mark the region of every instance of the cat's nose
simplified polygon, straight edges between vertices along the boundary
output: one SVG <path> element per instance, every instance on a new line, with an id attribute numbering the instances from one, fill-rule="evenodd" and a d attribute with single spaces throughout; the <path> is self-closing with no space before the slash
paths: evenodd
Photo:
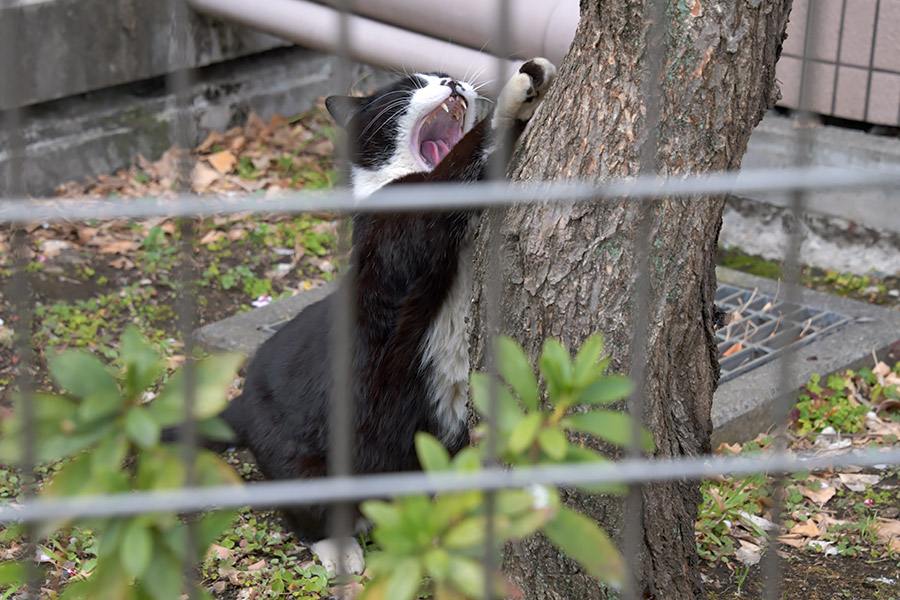
<path id="1" fill-rule="evenodd" d="M 462 95 L 462 89 L 458 81 L 449 78 L 441 79 L 441 84 L 446 86 L 450 88 L 455 95 Z"/>

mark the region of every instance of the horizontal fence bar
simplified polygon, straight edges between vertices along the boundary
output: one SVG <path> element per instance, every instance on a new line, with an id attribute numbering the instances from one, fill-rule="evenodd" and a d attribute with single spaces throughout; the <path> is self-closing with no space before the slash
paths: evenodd
<path id="1" fill-rule="evenodd" d="M 341 189 L 328 192 L 287 192 L 269 197 L 249 194 L 231 195 L 181 195 L 170 198 L 108 199 L 77 198 L 73 199 L 10 199 L 0 203 L 0 222 L 14 223 L 144 217 L 207 216 L 249 211 L 294 213 L 316 211 L 359 212 L 440 210 L 555 202 L 583 202 L 617 198 L 648 199 L 666 196 L 698 196 L 720 194 L 746 194 L 800 190 L 827 190 L 900 187 L 900 169 L 854 169 L 816 166 L 805 168 L 759 169 L 736 172 L 724 172 L 664 179 L 652 175 L 607 181 L 599 184 L 574 181 L 531 184 L 498 181 L 473 184 L 425 184 L 392 186 L 362 200 L 353 197 L 349 190 Z"/>
<path id="2" fill-rule="evenodd" d="M 777 474 L 846 466 L 864 466 L 900 464 L 900 448 L 887 451 L 870 451 L 832 456 L 801 455 L 785 453 L 754 457 L 705 457 L 681 459 L 627 459 L 612 463 L 587 463 L 516 469 L 489 468 L 469 473 L 397 473 L 284 481 L 271 481 L 241 486 L 224 486 L 54 499 L 36 499 L 0 508 L 0 522 L 32 522 L 84 517 L 116 517 L 156 512 L 188 512 L 216 508 L 232 508 L 245 506 L 266 507 L 360 501 L 369 498 L 387 498 L 413 494 L 525 488 L 534 485 L 564 485 L 655 482 L 671 480 L 701 479 L 726 475 Z"/>

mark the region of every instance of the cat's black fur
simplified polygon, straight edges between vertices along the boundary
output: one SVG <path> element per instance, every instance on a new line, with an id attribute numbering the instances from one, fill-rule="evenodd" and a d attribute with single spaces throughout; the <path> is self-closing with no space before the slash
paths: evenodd
<path id="1" fill-rule="evenodd" d="M 419 469 L 413 442 L 416 431 L 431 432 L 455 453 L 469 442 L 464 419 L 450 427 L 437 413 L 438 407 L 430 398 L 433 363 L 423 363 L 422 348 L 428 331 L 459 274 L 460 261 L 471 242 L 469 232 L 474 211 L 359 214 L 354 219 L 350 276 L 354 280 L 353 299 L 356 316 L 352 353 L 354 415 L 353 468 L 356 473 L 392 472 Z M 306 308 L 260 347 L 248 369 L 242 394 L 233 400 L 222 415 L 244 445 L 252 451 L 263 474 L 270 479 L 324 477 L 328 450 L 328 407 L 332 389 L 332 326 L 337 308 L 334 294 Z M 374 169 L 385 162 L 394 150 L 398 122 L 404 107 L 394 101 L 406 90 L 422 85 L 412 75 L 363 99 L 329 99 L 328 107 L 338 122 L 359 136 L 352 145 L 352 164 Z M 430 172 L 408 174 L 394 184 L 472 181 L 482 179 L 497 136 L 487 118 L 474 126 Z M 302 541 L 316 541 L 328 536 L 328 519 L 324 506 L 286 508 L 283 512 Z"/>

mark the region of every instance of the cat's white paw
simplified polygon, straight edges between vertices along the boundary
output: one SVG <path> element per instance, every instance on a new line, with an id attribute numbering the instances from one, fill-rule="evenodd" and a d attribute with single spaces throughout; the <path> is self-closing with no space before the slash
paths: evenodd
<path id="1" fill-rule="evenodd" d="M 556 67 L 547 59 L 538 57 L 525 62 L 504 86 L 497 100 L 492 124 L 495 128 L 508 125 L 512 120 L 527 121 L 532 117 L 556 74 Z"/>
<path id="2" fill-rule="evenodd" d="M 310 545 L 309 548 L 318 558 L 327 571 L 342 574 L 350 573 L 355 574 L 361 574 L 365 569 L 365 562 L 362 548 L 355 538 L 348 537 L 344 538 L 326 538 Z M 339 572 L 339 568 L 343 568 L 343 572 Z"/>

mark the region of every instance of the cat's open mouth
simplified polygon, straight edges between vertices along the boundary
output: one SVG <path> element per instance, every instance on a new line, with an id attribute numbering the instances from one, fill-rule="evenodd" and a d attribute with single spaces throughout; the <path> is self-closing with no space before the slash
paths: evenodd
<path id="1" fill-rule="evenodd" d="M 468 107 L 466 101 L 462 96 L 452 95 L 417 123 L 412 133 L 411 142 L 414 154 L 429 169 L 433 169 L 450 151 L 463 136 L 463 121 Z"/>

